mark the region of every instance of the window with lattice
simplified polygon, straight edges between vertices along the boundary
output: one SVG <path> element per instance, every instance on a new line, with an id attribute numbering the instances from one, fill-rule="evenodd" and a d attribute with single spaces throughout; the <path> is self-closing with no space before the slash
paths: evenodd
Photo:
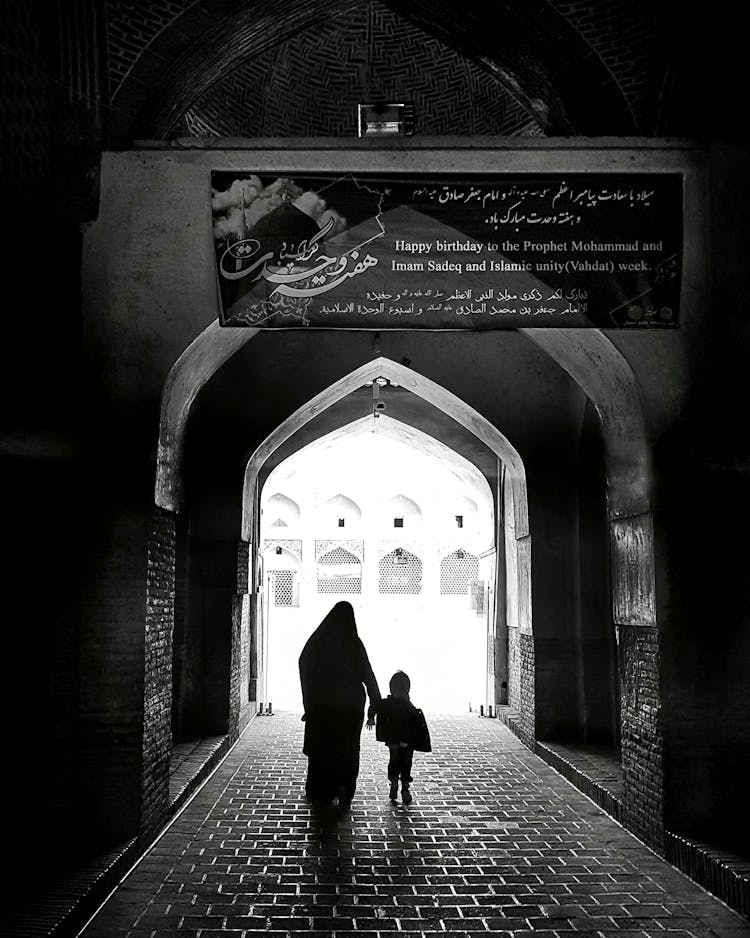
<path id="1" fill-rule="evenodd" d="M 342 548 L 338 547 L 321 556 L 318 561 L 317 572 L 317 593 L 361 593 L 361 565 L 358 558 Z"/>
<path id="2" fill-rule="evenodd" d="M 440 593 L 448 595 L 467 595 L 471 581 L 477 579 L 478 569 L 478 557 L 462 550 L 457 550 L 444 558 L 441 563 L 441 570 Z"/>
<path id="3" fill-rule="evenodd" d="M 416 594 L 421 592 L 422 582 L 422 562 L 418 557 L 406 550 L 399 548 L 382 557 L 379 563 L 379 592 L 389 594 Z"/>
<path id="4" fill-rule="evenodd" d="M 278 607 L 296 607 L 299 605 L 297 584 L 295 581 L 295 573 L 291 570 L 273 570 L 274 584 L 274 604 Z"/>

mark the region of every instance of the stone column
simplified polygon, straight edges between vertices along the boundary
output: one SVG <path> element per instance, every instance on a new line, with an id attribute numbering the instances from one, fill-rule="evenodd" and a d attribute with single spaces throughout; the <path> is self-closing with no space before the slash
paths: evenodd
<path id="1" fill-rule="evenodd" d="M 661 721 L 661 688 L 660 684 L 658 634 L 656 619 L 653 516 L 650 512 L 610 520 L 613 615 L 619 638 L 622 761 L 624 782 L 623 824 L 651 846 L 663 853 L 664 847 L 663 772 L 663 743 Z"/>

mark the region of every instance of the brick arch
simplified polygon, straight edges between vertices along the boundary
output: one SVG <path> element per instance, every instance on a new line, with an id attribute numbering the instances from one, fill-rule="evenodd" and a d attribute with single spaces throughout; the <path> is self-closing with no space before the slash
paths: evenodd
<path id="1" fill-rule="evenodd" d="M 251 456 L 246 466 L 243 500 L 242 538 L 251 540 L 256 519 L 254 491 L 261 468 L 269 457 L 302 426 L 343 398 L 366 383 L 380 377 L 388 378 L 435 406 L 471 432 L 489 448 L 506 465 L 511 478 L 516 536 L 519 541 L 529 537 L 526 480 L 525 469 L 520 456 L 507 438 L 483 416 L 445 388 L 405 366 L 384 357 L 379 357 L 356 369 L 317 395 L 292 414 L 264 440 Z M 527 626 L 530 630 L 530 612 Z"/>
<path id="2" fill-rule="evenodd" d="M 242 540 L 251 543 L 257 541 L 258 525 L 258 481 L 263 465 L 274 452 L 305 424 L 352 392 L 379 377 L 386 377 L 431 404 L 471 432 L 491 450 L 505 466 L 510 482 L 508 489 L 508 508 L 513 517 L 507 529 L 512 533 L 506 541 L 508 580 L 514 593 L 517 612 L 515 622 L 527 645 L 532 645 L 531 570 L 531 542 L 528 519 L 528 503 L 525 468 L 521 457 L 506 437 L 479 413 L 445 388 L 405 366 L 380 356 L 356 369 L 314 397 L 292 414 L 264 440 L 251 456 L 245 470 L 242 503 Z M 528 668 L 518 679 L 525 689 L 525 698 L 534 700 L 533 668 Z M 530 738 L 534 736 L 532 708 L 524 717 L 525 731 Z M 251 549 L 251 564 L 256 559 Z M 257 574 L 253 571 L 253 582 Z"/>
<path id="3" fill-rule="evenodd" d="M 622 580 L 621 612 L 625 620 L 651 624 L 655 623 L 655 601 L 650 452 L 637 382 L 627 361 L 605 335 L 596 329 L 549 329 L 520 330 L 566 370 L 592 401 L 602 425 L 606 461 L 613 571 Z M 222 329 L 215 320 L 191 343 L 169 372 L 162 395 L 155 491 L 155 505 L 170 511 L 180 511 L 183 498 L 182 464 L 185 430 L 190 409 L 201 388 L 230 357 L 259 331 L 252 329 Z M 516 453 L 516 464 L 523 479 L 523 491 L 514 491 L 517 532 L 522 536 L 528 532 L 524 475 Z M 371 365 L 364 381 L 381 373 Z M 441 395 L 448 392 L 429 382 Z M 245 537 L 250 529 L 244 525 Z M 273 435 L 262 446 L 269 445 Z"/>
<path id="4" fill-rule="evenodd" d="M 490 7 L 465 0 L 389 0 L 381 5 L 428 37 L 438 40 L 494 78 L 498 88 L 520 104 L 546 134 L 627 134 L 637 130 L 632 107 L 613 74 L 581 31 L 547 0 L 508 0 Z M 186 111 L 205 93 L 243 63 L 264 54 L 302 31 L 316 28 L 352 8 L 351 0 L 267 0 L 226 14 L 227 5 L 216 0 L 198 0 L 152 37 L 124 72 L 113 92 L 110 138 L 113 144 L 123 144 L 137 137 L 165 137 L 173 133 Z"/>
<path id="5" fill-rule="evenodd" d="M 620 669 L 624 676 L 621 701 L 622 753 L 625 786 L 624 819 L 628 826 L 653 843 L 663 819 L 643 811 L 639 793 L 648 762 L 648 786 L 659 800 L 662 789 L 655 560 L 649 445 L 637 381 L 627 360 L 610 339 L 597 329 L 539 329 L 520 330 L 572 377 L 594 405 L 601 423 L 607 481 L 613 614 L 620 636 Z M 521 658 L 525 662 L 516 696 L 524 705 L 520 736 L 529 743 L 534 740 L 534 644 L 531 629 L 531 563 L 525 469 L 513 446 L 480 415 L 438 384 L 402 366 L 381 357 L 350 373 L 295 413 L 260 445 L 247 465 L 243 500 L 242 544 L 243 569 L 247 571 L 247 550 L 255 529 L 256 481 L 264 461 L 295 431 L 295 423 L 308 420 L 367 381 L 386 376 L 426 400 L 462 424 L 499 455 L 507 470 L 506 530 L 506 569 L 520 601 L 512 616 L 521 639 Z M 190 409 L 201 388 L 236 350 L 257 334 L 257 330 L 226 330 L 213 323 L 197 338 L 174 365 L 165 384 L 162 403 L 155 498 L 157 507 L 177 512 L 181 505 L 182 453 L 184 434 Z M 651 704 L 644 712 L 640 705 L 635 674 L 645 674 L 654 689 Z"/>
<path id="6" fill-rule="evenodd" d="M 521 331 L 570 374 L 594 405 L 600 419 L 605 452 L 611 557 L 613 617 L 624 643 L 621 654 L 623 670 L 640 666 L 640 657 L 656 640 L 656 629 L 630 628 L 656 625 L 654 532 L 651 508 L 650 453 L 637 381 L 626 359 L 605 335 L 596 329 L 535 329 Z M 296 428 L 368 381 L 384 376 L 423 398 L 466 427 L 500 457 L 506 469 L 506 570 L 518 600 L 511 616 L 521 638 L 521 652 L 529 657 L 515 697 L 525 702 L 521 737 L 530 742 L 534 737 L 534 688 L 531 604 L 531 553 L 525 469 L 520 457 L 507 439 L 478 413 L 440 385 L 390 360 L 379 357 L 347 375 L 295 412 L 260 445 L 249 461 L 245 473 L 242 527 L 244 549 L 256 538 L 257 478 L 266 459 L 295 432 Z M 170 372 L 164 390 L 155 494 L 157 506 L 175 511 L 181 506 L 182 451 L 185 428 L 192 404 L 201 388 L 233 353 L 256 334 L 258 330 L 223 330 L 213 323 L 192 343 Z M 623 698 L 623 765 L 638 764 L 638 758 L 625 750 L 650 745 L 656 754 L 655 771 L 657 776 L 660 752 L 658 707 L 645 718 L 639 712 L 637 699 Z M 626 773 L 627 803 L 637 806 L 636 781 Z M 661 785 L 655 775 L 655 790 Z"/>
<path id="7" fill-rule="evenodd" d="M 622 575 L 624 604 L 631 610 L 626 616 L 632 618 L 634 609 L 638 609 L 637 620 L 652 624 L 655 620 L 650 453 L 637 383 L 629 364 L 607 337 L 597 329 L 550 329 L 520 330 L 566 370 L 593 402 L 602 424 L 607 472 L 613 567 Z M 182 465 L 185 429 L 190 409 L 200 390 L 222 364 L 258 332 L 252 329 L 239 330 L 223 329 L 214 321 L 189 346 L 170 370 L 162 395 L 155 491 L 155 504 L 172 512 L 181 510 L 183 496 Z M 517 531 L 528 534 L 528 519 L 525 514 L 525 478 L 523 493 L 514 491 Z M 631 553 L 645 539 L 647 549 L 641 551 L 634 568 Z M 379 371 L 375 370 L 368 377 L 378 377 Z"/>

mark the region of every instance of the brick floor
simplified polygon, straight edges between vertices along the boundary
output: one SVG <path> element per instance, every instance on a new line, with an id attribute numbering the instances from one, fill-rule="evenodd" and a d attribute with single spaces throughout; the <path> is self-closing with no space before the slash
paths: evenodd
<path id="1" fill-rule="evenodd" d="M 485 936 L 491 934 L 553 938 L 592 936 L 667 938 L 750 936 L 750 925 L 647 849 L 525 747 L 500 722 L 469 716 L 430 719 L 434 753 L 415 756 L 414 804 L 393 806 L 387 799 L 385 747 L 364 733 L 358 794 L 349 812 L 314 812 L 303 797 L 305 760 L 301 753 L 302 726 L 297 715 L 281 714 L 256 719 L 223 763 L 82 934 L 87 938 L 163 938 L 167 936 L 286 936 L 300 935 L 416 938 L 425 935 Z"/>

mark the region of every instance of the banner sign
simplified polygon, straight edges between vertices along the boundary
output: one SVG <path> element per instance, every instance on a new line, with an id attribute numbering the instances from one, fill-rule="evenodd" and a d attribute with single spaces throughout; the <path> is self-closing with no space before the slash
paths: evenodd
<path id="1" fill-rule="evenodd" d="M 384 329 L 486 329 L 540 327 L 677 328 L 682 267 L 683 180 L 680 173 L 588 173 L 460 176 L 447 175 L 413 176 L 377 174 L 212 173 L 212 210 L 220 304 L 220 324 L 229 327 Z"/>

